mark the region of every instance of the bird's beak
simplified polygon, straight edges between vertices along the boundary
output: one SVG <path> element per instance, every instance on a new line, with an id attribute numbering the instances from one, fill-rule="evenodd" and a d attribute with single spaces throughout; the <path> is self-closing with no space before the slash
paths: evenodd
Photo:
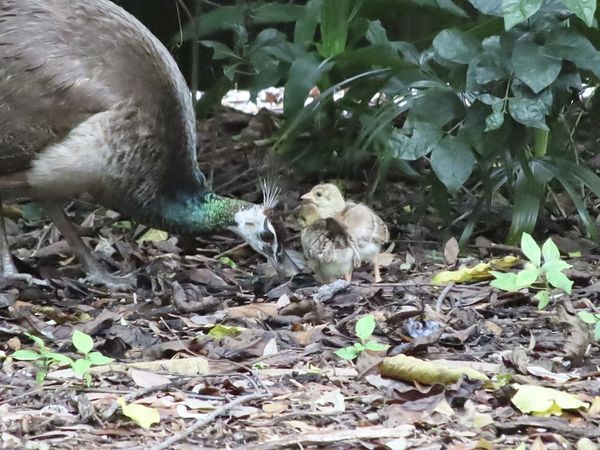
<path id="1" fill-rule="evenodd" d="M 312 202 L 314 201 L 314 197 L 312 193 L 313 192 L 309 192 L 301 196 L 301 199 L 307 201 Z"/>
<path id="2" fill-rule="evenodd" d="M 276 271 L 278 275 L 282 279 L 286 277 L 286 272 L 283 264 L 274 256 L 269 255 L 265 255 L 268 261 Z"/>

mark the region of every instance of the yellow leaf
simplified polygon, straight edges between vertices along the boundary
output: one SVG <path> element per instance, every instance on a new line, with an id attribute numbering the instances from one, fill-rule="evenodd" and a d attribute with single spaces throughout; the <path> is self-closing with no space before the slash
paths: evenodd
<path id="1" fill-rule="evenodd" d="M 228 326 L 220 324 L 216 324 L 208 333 L 208 335 L 216 339 L 220 339 L 224 337 L 234 337 L 240 334 L 246 328 L 233 326 Z"/>
<path id="2" fill-rule="evenodd" d="M 512 399 L 512 403 L 520 410 L 525 413 L 529 413 L 542 416 L 561 415 L 564 409 L 570 409 L 587 408 L 588 404 L 577 399 L 574 395 L 553 389 L 540 386 L 530 385 L 516 385 L 518 390 Z"/>
<path id="3" fill-rule="evenodd" d="M 471 268 L 463 266 L 454 271 L 444 271 L 436 274 L 432 279 L 433 284 L 440 285 L 444 285 L 451 282 L 460 283 L 472 282 L 491 279 L 490 271 L 498 268 L 507 269 L 516 265 L 519 260 L 516 256 L 509 255 L 502 258 L 494 259 L 487 263 L 480 263 Z"/>
<path id="4" fill-rule="evenodd" d="M 144 242 L 156 242 L 163 241 L 167 240 L 169 236 L 167 232 L 162 230 L 154 229 L 150 229 L 135 241 L 140 245 Z"/>
<path id="5" fill-rule="evenodd" d="M 490 381 L 487 376 L 469 367 L 455 368 L 451 368 L 432 362 L 422 360 L 401 354 L 396 356 L 384 358 L 379 365 L 379 370 L 381 375 L 406 381 L 415 381 L 424 384 L 442 384 L 447 385 L 452 384 L 459 380 L 463 375 L 473 380 L 480 380 L 486 383 Z"/>
<path id="6" fill-rule="evenodd" d="M 160 416 L 157 409 L 138 404 L 126 404 L 123 397 L 118 397 L 117 402 L 122 410 L 123 414 L 129 418 L 142 428 L 148 430 L 152 424 L 160 422 Z"/>

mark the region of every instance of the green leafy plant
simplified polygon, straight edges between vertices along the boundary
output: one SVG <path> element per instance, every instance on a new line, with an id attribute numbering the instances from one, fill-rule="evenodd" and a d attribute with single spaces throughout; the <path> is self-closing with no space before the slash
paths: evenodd
<path id="1" fill-rule="evenodd" d="M 551 288 L 559 288 L 570 295 L 573 283 L 562 271 L 572 266 L 560 258 L 560 251 L 550 238 L 546 240 L 541 249 L 529 233 L 523 233 L 521 240 L 521 250 L 529 260 L 525 265 L 524 269 L 516 273 L 507 273 L 495 271 L 489 272 L 496 278 L 491 282 L 492 286 L 503 291 L 514 292 L 524 288 L 535 288 L 540 289 L 534 297 L 538 302 L 538 309 L 544 309 L 549 303 Z"/>
<path id="2" fill-rule="evenodd" d="M 586 311 L 579 311 L 578 314 L 579 318 L 584 322 L 590 325 L 593 325 L 594 329 L 594 337 L 596 340 L 600 340 L 600 313 L 594 313 Z"/>
<path id="3" fill-rule="evenodd" d="M 375 328 L 376 323 L 373 315 L 367 315 L 358 320 L 355 325 L 355 331 L 356 335 L 360 340 L 360 342 L 356 342 L 353 346 L 346 347 L 339 349 L 334 353 L 342 359 L 353 360 L 359 356 L 363 352 L 367 350 L 374 351 L 385 351 L 389 346 L 378 342 L 374 339 L 370 339 Z"/>
<path id="4" fill-rule="evenodd" d="M 463 227 L 461 242 L 467 241 L 478 224 L 484 222 L 494 204 L 513 204 L 508 240 L 516 243 L 523 232 L 532 232 L 551 191 L 564 190 L 572 199 L 588 236 L 600 241 L 599 229 L 588 210 L 591 199 L 586 190 L 600 198 L 600 178 L 583 163 L 594 155 L 575 142 L 586 126 L 593 126 L 600 102 L 597 88 L 600 75 L 600 34 L 594 24 L 599 18 L 596 2 L 585 0 L 421 1 L 310 0 L 301 5 L 257 0 L 207 11 L 197 19 L 204 47 L 212 50 L 230 86 L 243 80 L 252 92 L 271 85 L 285 85 L 284 118 L 274 149 L 305 172 L 330 171 L 342 175 L 368 172 L 374 177 L 373 189 L 392 171 L 401 171 L 419 179 L 430 201 L 450 223 L 454 198 L 466 192 L 474 201 L 456 224 Z M 233 46 L 225 46 L 205 35 L 217 29 L 232 33 Z M 314 85 L 322 94 L 306 106 L 306 101 Z M 183 38 L 190 38 L 190 27 L 186 27 Z M 575 96 L 586 89 L 586 97 Z"/>
<path id="5" fill-rule="evenodd" d="M 93 344 L 93 339 L 88 335 L 78 330 L 75 330 L 72 337 L 72 342 L 77 351 L 83 355 L 83 358 L 74 359 L 62 354 L 50 351 L 46 346 L 42 339 L 28 333 L 25 333 L 34 343 L 38 347 L 37 351 L 28 349 L 15 351 L 12 355 L 13 359 L 28 361 L 33 361 L 37 369 L 36 380 L 41 385 L 46 377 L 51 366 L 56 365 L 70 365 L 73 372 L 82 378 L 88 386 L 91 384 L 91 375 L 89 372 L 90 367 L 94 365 L 102 365 L 111 363 L 113 359 L 105 356 L 98 352 L 92 352 Z"/>
<path id="6" fill-rule="evenodd" d="M 23 349 L 15 351 L 12 355 L 14 359 L 26 361 L 34 361 L 34 364 L 37 369 L 36 376 L 36 380 L 38 384 L 42 384 L 46 377 L 50 367 L 55 364 L 58 365 L 72 364 L 73 363 L 72 359 L 64 355 L 50 351 L 46 346 L 42 339 L 28 333 L 24 334 L 31 339 L 38 348 L 38 350 Z"/>

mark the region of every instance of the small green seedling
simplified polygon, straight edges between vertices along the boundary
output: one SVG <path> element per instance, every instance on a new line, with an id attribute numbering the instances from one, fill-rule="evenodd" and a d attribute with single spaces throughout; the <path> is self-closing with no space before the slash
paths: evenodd
<path id="1" fill-rule="evenodd" d="M 18 360 L 35 361 L 35 365 L 38 370 L 36 374 L 36 380 L 38 384 L 42 384 L 46 377 L 51 366 L 54 365 L 70 365 L 72 370 L 83 379 L 88 386 L 91 385 L 91 375 L 89 372 L 90 366 L 108 364 L 114 360 L 105 356 L 98 352 L 91 352 L 93 345 L 93 339 L 88 335 L 76 329 L 73 334 L 72 341 L 74 347 L 85 357 L 74 360 L 67 356 L 59 353 L 51 352 L 45 345 L 44 341 L 40 338 L 28 333 L 24 333 L 35 343 L 39 350 L 19 350 L 13 353 L 12 357 Z"/>
<path id="2" fill-rule="evenodd" d="M 524 288 L 535 288 L 540 289 L 534 297 L 538 302 L 538 308 L 543 310 L 550 302 L 550 291 L 554 288 L 559 288 L 570 295 L 573 283 L 562 271 L 572 266 L 560 258 L 560 251 L 550 238 L 546 240 L 541 249 L 529 233 L 523 233 L 521 240 L 521 249 L 529 260 L 526 264 L 524 269 L 516 273 L 507 273 L 494 271 L 490 272 L 496 279 L 491 282 L 492 286 L 503 291 L 514 292 Z"/>
<path id="3" fill-rule="evenodd" d="M 377 351 L 385 351 L 389 346 L 378 342 L 375 340 L 370 338 L 375 328 L 375 320 L 373 315 L 368 315 L 361 318 L 356 322 L 355 329 L 356 336 L 361 340 L 352 346 L 339 349 L 334 353 L 342 359 L 353 360 L 366 350 Z"/>
<path id="4" fill-rule="evenodd" d="M 600 313 L 593 313 L 586 311 L 581 311 L 577 313 L 581 320 L 586 323 L 594 326 L 594 337 L 596 340 L 600 340 Z"/>
<path id="5" fill-rule="evenodd" d="M 38 384 L 42 384 L 46 377 L 51 366 L 55 364 L 59 365 L 72 364 L 72 359 L 64 355 L 50 351 L 45 345 L 44 341 L 40 338 L 28 333 L 24 334 L 31 339 L 38 348 L 38 350 L 30 350 L 28 349 L 15 351 L 12 355 L 13 359 L 28 361 L 34 361 L 34 364 L 37 369 L 36 377 L 36 381 Z"/>

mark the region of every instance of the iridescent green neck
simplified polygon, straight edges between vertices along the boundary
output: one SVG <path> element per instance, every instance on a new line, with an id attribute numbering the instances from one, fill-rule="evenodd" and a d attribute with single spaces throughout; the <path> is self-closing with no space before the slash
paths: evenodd
<path id="1" fill-rule="evenodd" d="M 212 193 L 200 193 L 190 196 L 179 196 L 178 198 L 161 201 L 153 215 L 160 218 L 160 222 L 156 226 L 173 232 L 190 233 L 207 233 L 222 230 L 235 224 L 235 214 L 242 209 L 251 205 L 250 203 L 236 199 L 218 196 Z"/>

